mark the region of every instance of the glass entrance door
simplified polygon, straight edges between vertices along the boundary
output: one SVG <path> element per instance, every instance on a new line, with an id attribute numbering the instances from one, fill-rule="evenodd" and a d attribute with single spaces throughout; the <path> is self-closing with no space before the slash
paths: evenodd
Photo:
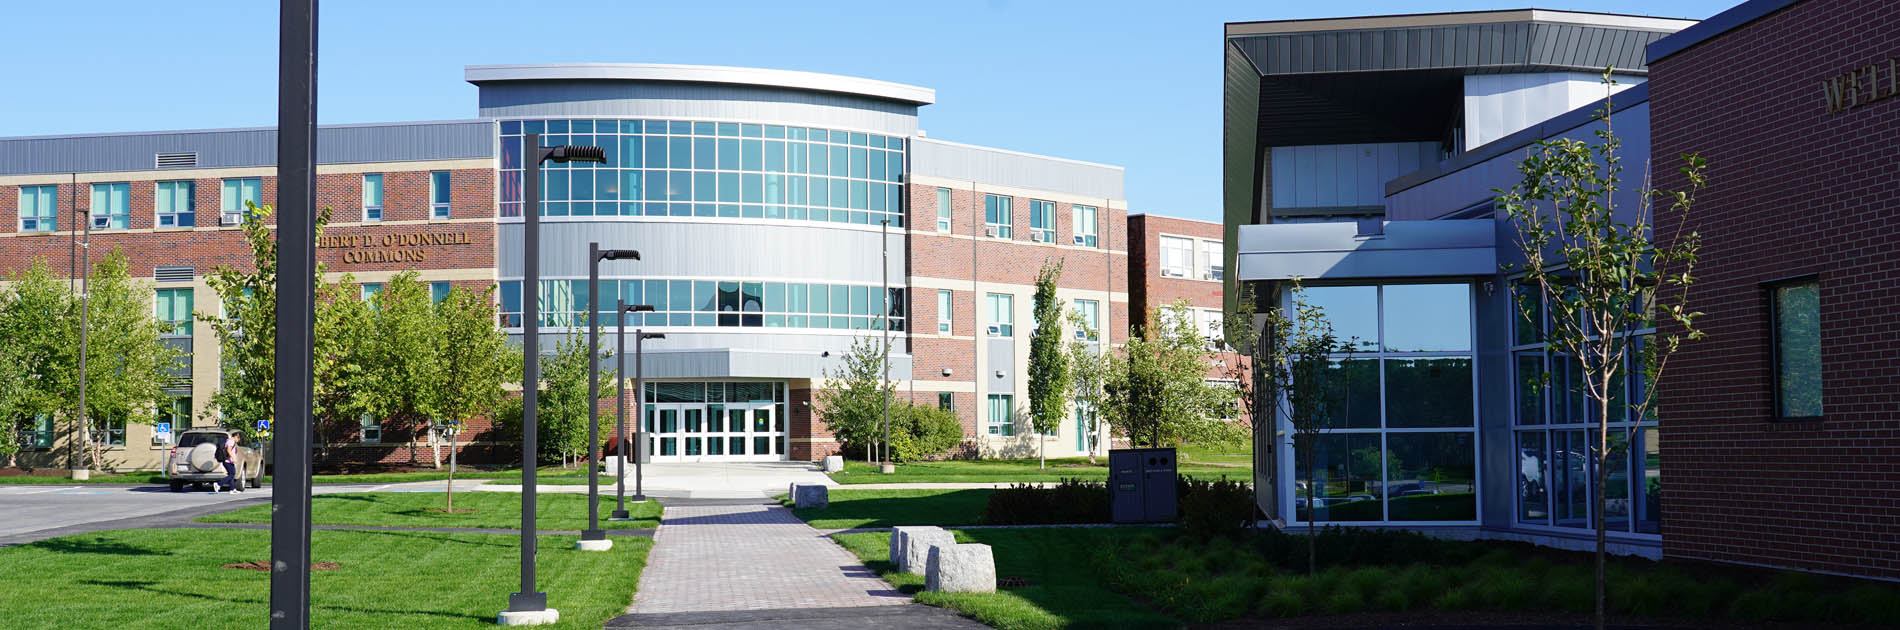
<path id="1" fill-rule="evenodd" d="M 645 421 L 653 461 L 670 462 L 731 461 L 778 461 L 786 458 L 784 423 L 775 417 L 775 406 L 770 403 L 657 403 L 648 405 Z"/>

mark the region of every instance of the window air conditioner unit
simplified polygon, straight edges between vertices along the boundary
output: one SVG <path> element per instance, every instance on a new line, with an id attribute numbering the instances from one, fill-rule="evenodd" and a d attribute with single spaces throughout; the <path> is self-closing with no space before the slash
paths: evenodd
<path id="1" fill-rule="evenodd" d="M 1046 234 L 1041 232 L 1033 232 L 1032 235 L 1032 240 L 1035 242 L 1046 242 L 1049 240 Z"/>
<path id="2" fill-rule="evenodd" d="M 996 226 L 985 226 L 985 236 L 993 238 L 998 236 L 998 230 Z"/>
<path id="3" fill-rule="evenodd" d="M 1184 277 L 1183 273 L 1177 270 L 1164 269 L 1161 274 L 1166 277 Z"/>
<path id="4" fill-rule="evenodd" d="M 987 334 L 990 336 L 1000 336 L 1000 326 L 992 324 L 986 327 Z"/>
<path id="5" fill-rule="evenodd" d="M 1074 245 L 1083 245 L 1085 242 L 1084 236 L 1080 235 L 1075 235 L 1072 237 Z"/>
<path id="6" fill-rule="evenodd" d="M 110 226 L 110 216 L 94 216 L 92 219 L 92 225 L 93 229 L 104 229 Z"/>

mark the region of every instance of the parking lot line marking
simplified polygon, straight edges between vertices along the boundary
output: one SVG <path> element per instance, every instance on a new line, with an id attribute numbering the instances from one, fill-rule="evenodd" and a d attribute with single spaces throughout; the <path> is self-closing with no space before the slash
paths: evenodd
<path id="1" fill-rule="evenodd" d="M 18 494 L 36 494 L 62 491 L 67 490 L 76 490 L 82 488 L 77 486 L 72 487 L 64 487 L 15 493 Z"/>

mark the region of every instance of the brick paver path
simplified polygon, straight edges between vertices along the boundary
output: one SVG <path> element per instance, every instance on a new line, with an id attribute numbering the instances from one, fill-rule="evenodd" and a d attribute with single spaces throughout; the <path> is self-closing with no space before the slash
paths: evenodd
<path id="1" fill-rule="evenodd" d="M 792 515 L 788 509 L 776 505 L 668 505 L 629 613 L 641 614 L 686 612 L 877 606 L 909 604 L 911 599 L 892 588 L 849 553 Z"/>

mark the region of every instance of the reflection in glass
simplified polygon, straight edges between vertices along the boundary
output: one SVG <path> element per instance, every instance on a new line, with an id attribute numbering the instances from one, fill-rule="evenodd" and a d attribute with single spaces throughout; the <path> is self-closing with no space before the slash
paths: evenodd
<path id="1" fill-rule="evenodd" d="M 1610 451 L 1609 465 L 1603 489 L 1605 498 L 1604 529 L 1610 532 L 1626 532 L 1630 530 L 1631 496 L 1631 486 L 1634 481 L 1630 474 L 1630 459 L 1632 454 L 1628 448 L 1629 437 L 1627 431 L 1620 429 L 1611 429 L 1609 433 Z"/>
<path id="2" fill-rule="evenodd" d="M 1589 518 L 1588 481 L 1588 460 L 1590 451 L 1584 431 L 1559 431 L 1550 433 L 1552 456 L 1554 524 L 1561 527 L 1590 528 Z"/>
<path id="3" fill-rule="evenodd" d="M 1432 358 L 1428 359 L 1388 359 L 1384 360 L 1386 391 L 1386 410 L 1387 426 L 1401 428 L 1424 427 L 1467 427 L 1473 424 L 1472 366 L 1470 358 Z"/>
<path id="4" fill-rule="evenodd" d="M 1380 481 L 1382 474 L 1380 456 L 1380 435 L 1375 433 L 1350 433 L 1346 434 L 1326 434 L 1318 437 L 1318 444 L 1311 471 L 1303 469 L 1304 460 L 1295 453 L 1296 478 L 1294 502 L 1298 520 L 1308 520 L 1307 489 L 1311 483 L 1317 512 L 1311 519 L 1320 522 L 1379 521 L 1384 517 L 1379 495 Z"/>
<path id="5" fill-rule="evenodd" d="M 1519 345 L 1537 344 L 1542 341 L 1541 325 L 1545 318 L 1543 311 L 1542 292 L 1536 284 L 1512 283 L 1514 322 L 1514 344 Z"/>
<path id="6" fill-rule="evenodd" d="M 1470 432 L 1448 432 L 1444 433 L 1391 433 L 1386 436 L 1389 453 L 1386 460 L 1387 474 L 1388 519 L 1395 521 L 1463 521 L 1476 519 L 1475 459 L 1473 436 Z"/>
<path id="7" fill-rule="evenodd" d="M 1545 447 L 1545 433 L 1541 431 L 1519 433 L 1517 468 L 1518 518 L 1520 522 L 1548 524 L 1548 453 Z"/>
<path id="8" fill-rule="evenodd" d="M 1544 381 L 1544 357 L 1542 351 L 1526 351 L 1516 353 L 1514 380 L 1517 405 L 1517 423 L 1521 425 L 1539 425 L 1545 423 L 1544 392 L 1546 388 Z"/>
<path id="9" fill-rule="evenodd" d="M 1379 428 L 1380 421 L 1378 359 L 1353 359 L 1344 361 L 1332 361 L 1326 373 L 1327 400 L 1330 410 L 1330 428 Z"/>
<path id="10" fill-rule="evenodd" d="M 1466 284 L 1442 285 L 1388 285 L 1384 287 L 1384 347 L 1389 352 L 1454 352 L 1471 350 L 1470 286 Z"/>
<path id="11" fill-rule="evenodd" d="M 1328 322 L 1332 325 L 1336 337 L 1343 342 L 1355 339 L 1354 350 L 1373 350 L 1377 348 L 1379 336 L 1378 317 L 1378 288 L 1374 286 L 1308 286 L 1301 289 L 1302 294 L 1308 303 L 1323 310 Z"/>
<path id="12" fill-rule="evenodd" d="M 1659 430 L 1653 427 L 1643 429 L 1639 438 L 1641 447 L 1632 449 L 1642 471 L 1639 488 L 1639 500 L 1635 502 L 1637 507 L 1636 524 L 1636 531 L 1640 533 L 1658 534 L 1662 509 L 1662 499 Z"/>

